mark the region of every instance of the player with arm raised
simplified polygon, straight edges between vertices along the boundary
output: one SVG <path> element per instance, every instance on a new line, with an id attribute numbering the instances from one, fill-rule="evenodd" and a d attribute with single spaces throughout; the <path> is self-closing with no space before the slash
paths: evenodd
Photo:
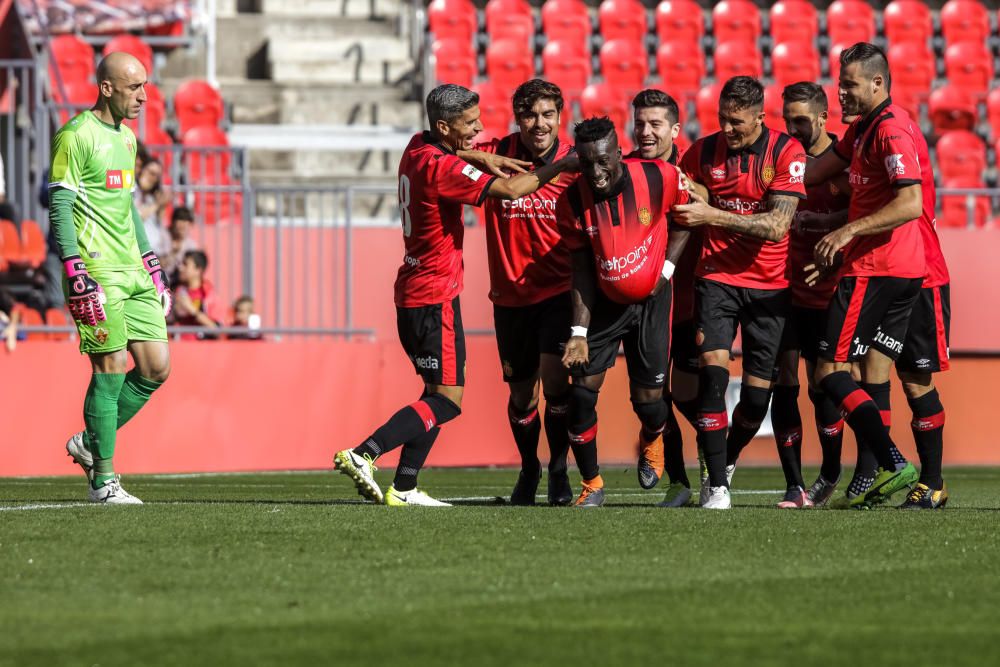
<path id="1" fill-rule="evenodd" d="M 576 170 L 576 159 L 565 159 L 507 179 L 486 175 L 455 153 L 471 149 L 473 139 L 482 129 L 477 94 L 461 86 L 447 84 L 430 91 L 425 105 L 431 129 L 413 136 L 399 165 L 399 200 L 405 255 L 395 283 L 395 300 L 400 341 L 425 387 L 419 399 L 401 409 L 357 447 L 337 452 L 334 461 L 337 470 L 351 478 L 363 498 L 393 506 L 419 505 L 434 506 L 446 505 L 416 488 L 417 476 L 442 425 L 460 415 L 465 379 L 465 345 L 459 300 L 463 284 L 463 205 L 481 206 L 488 196 L 512 201 L 529 194 L 567 170 Z M 392 487 L 384 494 L 373 477 L 375 459 L 399 446 L 403 448 Z"/>
<path id="2" fill-rule="evenodd" d="M 165 319 L 171 304 L 167 280 L 145 234 L 143 222 L 134 202 L 136 142 L 133 132 L 121 121 L 137 118 L 145 98 L 146 71 L 134 56 L 114 51 L 99 64 L 97 71 L 99 94 L 94 107 L 74 117 L 53 136 L 50 176 L 50 219 L 66 274 L 67 304 L 79 331 L 81 353 L 88 354 L 93 372 L 84 402 L 85 430 L 72 436 L 66 444 L 67 452 L 84 471 L 90 483 L 89 501 L 109 504 L 141 504 L 140 500 L 123 490 L 113 465 L 117 431 L 141 409 L 165 380 L 171 370 Z M 135 366 L 126 373 L 130 353 Z"/>

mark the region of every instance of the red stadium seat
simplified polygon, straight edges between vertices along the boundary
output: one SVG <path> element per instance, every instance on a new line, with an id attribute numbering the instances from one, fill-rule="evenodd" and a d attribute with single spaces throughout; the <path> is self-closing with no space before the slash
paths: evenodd
<path id="1" fill-rule="evenodd" d="M 124 52 L 134 56 L 141 62 L 146 70 L 147 78 L 151 80 L 154 74 L 153 55 L 153 50 L 147 43 L 137 36 L 129 34 L 119 34 L 108 41 L 101 52 L 105 56 L 113 52 Z"/>
<path id="2" fill-rule="evenodd" d="M 960 42 L 947 47 L 944 56 L 945 61 L 946 77 L 949 83 L 963 88 L 980 97 L 984 97 L 989 89 L 993 76 L 993 59 L 989 48 L 983 43 Z"/>
<path id="3" fill-rule="evenodd" d="M 701 54 L 701 41 L 704 34 L 704 19 L 701 8 L 695 0 L 665 0 L 656 7 L 656 20 L 657 34 L 661 43 L 669 42 L 687 44 L 692 52 L 697 51 Z"/>
<path id="4" fill-rule="evenodd" d="M 544 47 L 542 54 L 543 72 L 546 79 L 559 86 L 562 90 L 564 98 L 568 104 L 579 99 L 582 92 L 590 80 L 592 73 L 590 56 L 580 49 L 577 40 L 571 42 L 551 41 Z"/>
<path id="5" fill-rule="evenodd" d="M 628 140 L 629 134 L 628 127 L 630 98 L 622 89 L 605 83 L 591 83 L 583 92 L 581 99 L 581 111 L 583 118 L 606 116 L 612 120 L 618 133 L 619 142 L 623 149 Z"/>
<path id="6" fill-rule="evenodd" d="M 63 82 L 64 97 L 59 87 L 53 87 L 53 100 L 58 105 L 67 105 L 68 108 L 59 110 L 60 124 L 64 124 L 84 109 L 92 106 L 97 99 L 98 88 L 95 84 L 88 81 L 73 80 Z"/>
<path id="7" fill-rule="evenodd" d="M 174 95 L 174 110 L 179 126 L 179 131 L 182 137 L 191 128 L 205 125 L 214 127 L 218 127 L 224 117 L 224 106 L 222 98 L 218 91 L 206 82 L 201 80 L 188 80 L 181 84 L 177 89 Z"/>
<path id="8" fill-rule="evenodd" d="M 605 82 L 629 93 L 635 93 L 642 89 L 648 74 L 648 64 L 647 55 L 640 42 L 635 42 L 623 39 L 606 41 L 600 50 L 601 71 Z"/>
<path id="9" fill-rule="evenodd" d="M 862 0 L 835 0 L 827 10 L 827 31 L 831 44 L 843 44 L 849 46 L 859 42 L 869 42 L 875 37 L 875 14 L 869 3 Z"/>
<path id="10" fill-rule="evenodd" d="M 717 44 L 740 41 L 751 45 L 756 48 L 757 41 L 761 33 L 761 22 L 759 10 L 755 4 L 749 0 L 724 0 L 715 5 L 712 12 L 713 20 L 713 34 Z"/>
<path id="11" fill-rule="evenodd" d="M 229 144 L 228 137 L 221 129 L 211 126 L 199 126 L 189 129 L 183 136 L 183 145 L 188 148 L 201 150 L 193 150 L 186 152 L 185 165 L 187 183 L 196 184 L 221 184 L 229 181 L 229 169 L 232 161 L 229 150 L 212 150 L 217 149 L 228 148 Z"/>
<path id="12" fill-rule="evenodd" d="M 989 123 L 992 130 L 992 136 L 995 138 L 1000 138 L 1000 88 L 996 88 L 991 90 L 987 98 L 987 111 Z"/>
<path id="13" fill-rule="evenodd" d="M 662 82 L 661 87 L 680 100 L 690 100 L 694 98 L 701 87 L 706 71 L 703 52 L 700 48 L 693 50 L 687 41 L 675 42 L 668 41 L 661 44 L 657 52 L 657 66 Z"/>
<path id="14" fill-rule="evenodd" d="M 555 41 L 568 42 L 580 48 L 589 54 L 589 42 L 592 32 L 591 20 L 586 4 L 581 0 L 549 0 L 543 4 L 541 11 L 542 25 L 547 42 L 551 43 Z"/>
<path id="15" fill-rule="evenodd" d="M 842 122 L 842 111 L 839 99 L 839 89 L 836 83 L 824 86 L 828 104 L 828 119 L 826 125 L 826 130 L 842 138 L 848 126 Z"/>
<path id="16" fill-rule="evenodd" d="M 489 79 L 497 85 L 512 92 L 520 84 L 534 77 L 534 66 L 532 53 L 523 46 L 519 41 L 504 40 L 490 43 L 486 51 L 486 68 Z"/>
<path id="17" fill-rule="evenodd" d="M 471 87 L 478 71 L 476 55 L 470 43 L 460 40 L 447 39 L 435 41 L 431 50 L 436 80 L 438 84 L 451 83 L 463 86 L 467 88 Z"/>
<path id="18" fill-rule="evenodd" d="M 57 308 L 49 308 L 45 314 L 45 324 L 52 327 L 67 327 L 70 323 L 64 310 Z M 48 334 L 49 340 L 69 340 L 70 334 L 66 332 L 56 332 Z"/>
<path id="19" fill-rule="evenodd" d="M 958 228 L 979 228 L 985 225 L 991 210 L 989 197 L 972 195 L 970 200 L 969 195 L 939 195 L 942 215 L 938 220 L 939 227 Z M 956 178 L 944 182 L 944 188 L 970 188 L 981 189 L 986 187 L 980 178 Z M 968 210 L 971 202 L 972 211 Z"/>
<path id="20" fill-rule="evenodd" d="M 770 9 L 770 33 L 774 44 L 788 43 L 799 43 L 806 42 L 812 47 L 815 43 L 818 32 L 817 12 L 813 3 L 803 0 L 780 0 Z"/>
<path id="21" fill-rule="evenodd" d="M 140 118 L 134 120 L 124 121 L 131 128 L 143 143 L 148 143 L 147 136 L 151 128 L 162 128 L 166 114 L 166 105 L 162 94 L 154 84 L 148 82 L 145 87 L 146 98 Z"/>
<path id="22" fill-rule="evenodd" d="M 785 127 L 783 117 L 783 104 L 782 93 L 785 86 L 777 84 L 771 84 L 765 87 L 764 99 L 765 125 L 768 127 L 785 131 Z"/>
<path id="23" fill-rule="evenodd" d="M 535 29 L 534 18 L 532 14 L 530 5 L 524 0 L 488 0 L 485 11 L 487 32 L 490 38 L 491 42 L 503 40 L 515 41 L 523 46 L 532 45 Z"/>
<path id="24" fill-rule="evenodd" d="M 428 5 L 427 12 L 430 30 L 437 40 L 453 39 L 471 46 L 478 27 L 475 7 L 470 0 L 434 0 Z"/>
<path id="25" fill-rule="evenodd" d="M 50 73 L 51 81 L 55 84 L 54 68 L 57 67 L 60 76 L 63 83 L 76 82 L 93 82 L 95 78 L 94 49 L 79 37 L 67 34 L 52 37 L 50 44 L 52 61 L 50 65 Z"/>
<path id="26" fill-rule="evenodd" d="M 820 78 L 820 60 L 811 42 L 807 43 L 794 42 L 777 44 L 772 51 L 772 76 L 776 83 L 784 86 L 803 81 L 814 81 Z"/>
<path id="27" fill-rule="evenodd" d="M 962 42 L 986 43 L 990 35 L 990 21 L 988 11 L 979 0 L 948 0 L 940 11 L 940 18 L 942 31 L 947 45 Z"/>
<path id="28" fill-rule="evenodd" d="M 719 44 L 716 48 L 714 56 L 715 62 L 715 76 L 716 80 L 723 83 L 734 76 L 743 75 L 760 78 L 763 72 L 760 52 L 756 47 L 745 41 L 737 41 Z"/>
<path id="29" fill-rule="evenodd" d="M 829 48 L 827 57 L 829 77 L 835 83 L 839 82 L 840 62 L 840 55 L 842 51 L 850 46 L 849 44 L 841 44 L 832 44 Z"/>
<path id="30" fill-rule="evenodd" d="M 720 128 L 718 119 L 719 97 L 723 84 L 720 82 L 704 87 L 698 92 L 696 98 L 696 113 L 700 126 L 700 130 L 699 134 L 702 136 L 719 131 Z"/>
<path id="31" fill-rule="evenodd" d="M 509 133 L 513 118 L 511 99 L 513 88 L 504 88 L 492 82 L 484 82 L 474 87 L 475 92 L 479 93 L 480 99 L 479 106 L 481 114 L 481 121 L 485 129 L 498 136 L 505 136 Z"/>
<path id="32" fill-rule="evenodd" d="M 929 110 L 929 116 L 934 128 L 935 133 L 957 129 L 972 130 L 978 121 L 978 117 L 975 98 L 968 90 L 951 85 L 946 85 L 933 91 L 930 95 L 928 104 Z"/>
<path id="33" fill-rule="evenodd" d="M 973 179 L 983 179 L 983 172 L 986 168 L 986 146 L 976 133 L 964 130 L 948 131 L 941 136 L 936 145 L 937 166 L 942 180 L 947 181 L 958 178 Z"/>
<path id="34" fill-rule="evenodd" d="M 934 55 L 925 42 L 902 42 L 891 45 L 888 52 L 892 82 L 892 96 L 895 102 L 909 111 L 914 118 L 918 117 L 920 103 L 925 100 L 935 78 L 935 64 Z"/>
<path id="35" fill-rule="evenodd" d="M 930 8 L 921 0 L 893 0 L 885 8 L 883 13 L 884 29 L 885 35 L 890 45 L 899 44 L 905 42 L 915 42 L 922 45 L 926 45 L 933 35 L 933 29 Z"/>
<path id="36" fill-rule="evenodd" d="M 648 23 L 645 6 L 638 0 L 604 0 L 601 4 L 598 12 L 600 31 L 605 40 L 630 40 L 634 43 L 643 44 L 646 36 Z"/>
<path id="37" fill-rule="evenodd" d="M 43 326 L 45 323 L 40 313 L 33 308 L 29 308 L 23 304 L 17 303 L 14 310 L 19 313 L 20 324 L 27 326 Z M 27 334 L 27 340 L 43 340 L 47 338 L 46 333 L 37 332 Z"/>
<path id="38" fill-rule="evenodd" d="M 0 219 L 0 262 L 5 268 L 10 266 L 19 267 L 23 266 L 23 254 L 20 236 L 16 227 L 11 220 Z"/>
<path id="39" fill-rule="evenodd" d="M 21 227 L 20 238 L 22 255 L 22 259 L 25 264 L 33 268 L 39 268 L 44 262 L 47 254 L 45 237 L 37 223 L 33 220 L 26 219 L 21 221 Z"/>

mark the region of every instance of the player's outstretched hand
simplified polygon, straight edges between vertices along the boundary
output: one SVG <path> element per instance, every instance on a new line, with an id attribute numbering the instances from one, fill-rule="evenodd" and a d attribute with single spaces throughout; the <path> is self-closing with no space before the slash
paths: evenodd
<path id="1" fill-rule="evenodd" d="M 163 311 L 165 317 L 168 316 L 172 307 L 172 296 L 169 286 L 169 282 L 157 256 L 151 250 L 142 256 L 144 265 L 152 280 L 161 304 Z"/>
<path id="2" fill-rule="evenodd" d="M 691 203 L 675 205 L 672 209 L 674 220 L 684 226 L 693 227 L 709 224 L 715 211 L 715 209 L 707 204 L 704 200 L 699 197 L 692 197 Z"/>
<path id="3" fill-rule="evenodd" d="M 578 365 L 586 364 L 589 360 L 589 351 L 586 336 L 572 336 L 567 343 L 562 360 L 563 365 L 568 368 Z"/>
<path id="4" fill-rule="evenodd" d="M 76 321 L 90 326 L 95 326 L 100 322 L 106 320 L 104 306 L 106 299 L 103 289 L 97 281 L 89 275 L 85 265 L 79 256 L 71 256 L 63 259 L 68 284 L 68 294 L 67 304 L 71 314 Z"/>
<path id="5" fill-rule="evenodd" d="M 468 162 L 481 167 L 486 171 L 498 177 L 507 178 L 514 174 L 525 173 L 533 166 L 531 162 L 516 159 L 505 156 L 483 151 L 464 151 L 459 155 Z"/>
<path id="6" fill-rule="evenodd" d="M 847 227 L 842 227 L 829 233 L 820 240 L 815 247 L 814 251 L 814 255 L 817 265 L 822 268 L 828 268 L 833 267 L 838 260 L 838 254 L 853 238 L 853 234 L 849 231 Z"/>

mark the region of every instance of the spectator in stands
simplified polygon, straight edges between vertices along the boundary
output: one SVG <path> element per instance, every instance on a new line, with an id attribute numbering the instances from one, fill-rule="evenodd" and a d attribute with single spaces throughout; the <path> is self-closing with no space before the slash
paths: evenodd
<path id="1" fill-rule="evenodd" d="M 156 158 L 151 158 L 143 164 L 137 174 L 136 182 L 138 187 L 135 197 L 135 203 L 143 221 L 146 234 L 152 249 L 158 256 L 164 256 L 170 249 L 170 237 L 164 226 L 163 214 L 170 200 L 169 192 L 162 185 L 163 166 Z"/>
<path id="2" fill-rule="evenodd" d="M 172 284 L 177 284 L 180 265 L 187 252 L 198 250 L 198 245 L 190 236 L 194 220 L 191 210 L 185 207 L 178 207 L 173 210 L 169 232 L 170 242 L 167 252 L 160 256 L 162 265 Z"/>
<path id="3" fill-rule="evenodd" d="M 19 220 L 14 205 L 6 199 L 5 169 L 2 155 L 0 155 L 0 219 L 12 220 L 19 227 Z"/>
<path id="4" fill-rule="evenodd" d="M 0 336 L 2 336 L 5 342 L 5 346 L 8 353 L 15 350 L 18 332 L 19 314 L 14 308 L 15 302 L 9 293 L 0 287 Z"/>
<path id="5" fill-rule="evenodd" d="M 255 313 L 255 304 L 252 296 L 246 295 L 242 295 L 235 302 L 233 306 L 233 318 L 232 327 L 238 327 L 245 328 L 247 332 L 232 333 L 228 335 L 228 339 L 241 340 L 260 340 L 261 336 L 259 331 L 260 325 L 260 316 Z"/>
<path id="6" fill-rule="evenodd" d="M 215 297 L 213 285 L 204 278 L 208 263 L 207 255 L 202 250 L 191 250 L 185 253 L 179 267 L 178 277 L 174 293 L 173 323 L 179 325 L 218 328 L 218 319 L 215 315 Z"/>

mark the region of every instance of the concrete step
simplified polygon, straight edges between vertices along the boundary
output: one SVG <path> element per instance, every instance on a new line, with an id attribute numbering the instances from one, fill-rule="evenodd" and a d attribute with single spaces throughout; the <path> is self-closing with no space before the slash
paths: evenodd
<path id="1" fill-rule="evenodd" d="M 269 80 L 253 80 L 230 78 L 220 78 L 220 89 L 224 98 L 231 107 L 233 123 L 244 123 L 267 124 L 280 122 L 282 102 L 282 89 L 281 85 Z"/>
<path id="2" fill-rule="evenodd" d="M 262 0 L 262 13 L 271 16 L 302 16 L 359 18 L 399 16 L 401 12 L 408 11 L 407 4 L 401 0 Z"/>
<path id="3" fill-rule="evenodd" d="M 335 97 L 313 87 L 285 88 L 281 94 L 279 123 L 294 125 L 326 124 L 331 125 L 375 124 L 408 128 L 414 131 L 423 123 L 422 106 L 417 102 L 403 102 L 398 99 L 382 100 L 365 99 L 352 95 Z M 392 88 L 384 88 L 399 97 L 400 92 Z"/>
<path id="4" fill-rule="evenodd" d="M 273 39 L 314 40 L 353 37 L 367 37 L 394 36 L 398 34 L 398 22 L 384 19 L 375 20 L 352 18 L 334 18 L 307 16 L 288 16 L 279 15 L 266 17 L 266 29 L 268 36 Z"/>
<path id="5" fill-rule="evenodd" d="M 301 150 L 289 151 L 255 149 L 250 151 L 250 164 L 251 174 L 256 174 L 257 169 L 272 171 L 289 171 L 297 175 L 305 175 L 327 179 L 340 178 L 347 180 L 361 177 L 395 179 L 402 151 L 381 150 L 363 151 L 305 151 Z"/>
<path id="6" fill-rule="evenodd" d="M 272 78 L 283 83 L 348 83 L 380 85 L 385 84 L 396 84 L 412 74 L 414 70 L 414 64 L 410 61 L 370 61 L 360 63 L 355 59 L 340 59 L 311 62 L 290 62 L 279 60 L 272 60 L 271 65 Z"/>
<path id="7" fill-rule="evenodd" d="M 325 39 L 310 39 L 272 36 L 269 31 L 269 59 L 273 62 L 299 62 L 308 63 L 340 59 L 360 59 L 364 62 L 385 61 L 409 61 L 411 57 L 409 42 L 393 35 L 354 37 L 350 36 Z"/>

